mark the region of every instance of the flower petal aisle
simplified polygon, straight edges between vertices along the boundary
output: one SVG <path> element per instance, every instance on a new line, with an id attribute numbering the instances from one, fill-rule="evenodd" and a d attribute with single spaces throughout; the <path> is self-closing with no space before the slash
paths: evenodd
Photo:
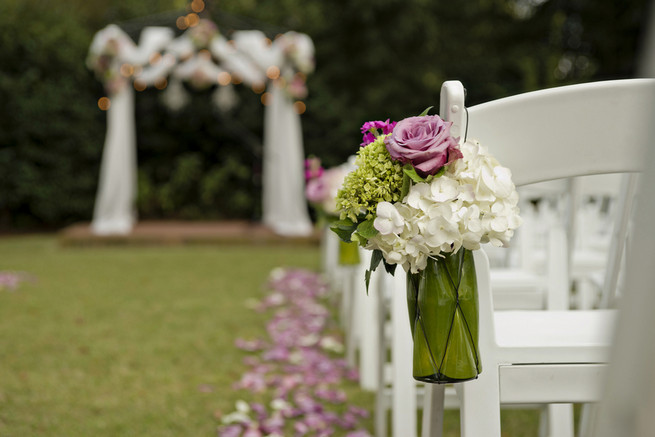
<path id="1" fill-rule="evenodd" d="M 334 320 L 324 302 L 329 291 L 326 282 L 317 274 L 303 269 L 276 269 L 271 272 L 268 285 L 269 293 L 253 308 L 263 313 L 274 312 L 266 326 L 267 338 L 250 340 L 240 338 L 235 341 L 237 347 L 250 353 L 244 360 L 245 371 L 234 388 L 248 391 L 252 401 L 238 401 L 234 412 L 224 415 L 217 434 L 221 437 L 242 437 L 320 436 L 343 435 L 347 437 L 368 437 L 370 432 L 362 429 L 361 420 L 369 416 L 368 410 L 348 404 L 346 394 L 341 387 L 348 381 L 355 381 L 359 378 L 356 370 L 349 368 L 342 356 L 343 348 Z"/>

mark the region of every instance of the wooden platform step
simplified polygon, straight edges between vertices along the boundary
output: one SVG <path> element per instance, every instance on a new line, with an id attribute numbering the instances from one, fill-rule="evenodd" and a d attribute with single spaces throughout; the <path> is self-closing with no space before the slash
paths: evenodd
<path id="1" fill-rule="evenodd" d="M 136 224 L 131 233 L 124 235 L 96 235 L 92 233 L 90 223 L 81 223 L 70 226 L 59 232 L 59 241 L 61 245 L 66 246 L 130 245 L 169 245 L 192 244 L 213 244 L 217 245 L 228 244 L 263 245 L 316 245 L 320 243 L 321 232 L 317 229 L 312 235 L 304 237 L 290 237 L 278 235 L 269 228 L 260 223 L 244 221 L 222 221 L 218 222 L 198 221 L 144 221 Z"/>

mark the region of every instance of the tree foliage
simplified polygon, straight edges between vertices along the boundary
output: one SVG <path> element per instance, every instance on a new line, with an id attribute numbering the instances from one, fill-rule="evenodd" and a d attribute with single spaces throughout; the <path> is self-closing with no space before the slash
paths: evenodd
<path id="1" fill-rule="evenodd" d="M 218 22 L 222 32 L 228 36 L 233 30 L 260 28 L 271 36 L 291 29 L 309 34 L 315 43 L 317 71 L 308 80 L 307 112 L 302 116 L 306 153 L 319 156 L 327 166 L 339 164 L 356 151 L 360 142 L 359 127 L 364 121 L 389 118 L 397 120 L 421 112 L 426 106 L 438 106 L 441 82 L 458 78 L 468 87 L 468 105 L 520 92 L 578 82 L 630 77 L 634 74 L 648 0 L 479 0 L 463 2 L 424 0 L 332 0 L 284 0 L 261 2 L 254 0 L 207 1 L 206 15 Z M 105 127 L 105 115 L 95 104 L 104 92 L 84 63 L 93 33 L 110 23 L 119 23 L 134 39 L 145 25 L 173 25 L 176 16 L 184 12 L 185 0 L 112 1 L 86 0 L 5 0 L 0 6 L 0 227 L 57 226 L 91 218 Z M 158 91 L 146 91 L 136 96 L 139 172 L 139 215 L 148 218 L 259 218 L 260 193 L 262 109 L 258 96 L 248 89 L 240 89 L 240 106 L 231 113 L 218 113 L 210 104 L 211 90 L 192 93 L 192 105 L 175 114 L 160 105 Z"/>

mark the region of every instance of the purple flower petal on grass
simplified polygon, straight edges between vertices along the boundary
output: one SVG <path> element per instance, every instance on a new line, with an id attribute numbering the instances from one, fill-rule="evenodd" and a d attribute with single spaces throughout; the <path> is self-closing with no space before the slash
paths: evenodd
<path id="1" fill-rule="evenodd" d="M 242 427 L 239 425 L 227 425 L 229 426 L 222 427 L 218 429 L 218 437 L 240 437 L 241 435 Z"/>
<path id="2" fill-rule="evenodd" d="M 370 412 L 367 410 L 363 408 L 352 405 L 350 406 L 349 406 L 347 411 L 359 418 L 367 418 L 370 416 Z"/>
<path id="3" fill-rule="evenodd" d="M 242 437 L 262 437 L 262 434 L 260 430 L 256 428 L 249 428 L 243 433 Z"/>
<path id="4" fill-rule="evenodd" d="M 341 390 L 317 389 L 314 394 L 320 399 L 325 400 L 332 403 L 342 403 L 346 401 L 346 394 Z"/>
<path id="5" fill-rule="evenodd" d="M 246 351 L 256 351 L 260 350 L 265 347 L 265 343 L 261 340 L 246 340 L 238 337 L 235 341 L 235 346 L 240 349 Z"/>

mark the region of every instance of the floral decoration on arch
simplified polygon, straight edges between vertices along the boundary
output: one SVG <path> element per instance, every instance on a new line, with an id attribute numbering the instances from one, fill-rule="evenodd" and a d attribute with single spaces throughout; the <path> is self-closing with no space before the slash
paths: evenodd
<path id="1" fill-rule="evenodd" d="M 216 86 L 216 101 L 228 109 L 233 106 L 236 96 L 231 89 L 233 85 L 243 84 L 259 94 L 265 93 L 267 81 L 283 89 L 289 98 L 299 100 L 307 97 L 307 75 L 314 71 L 314 47 L 311 38 L 304 34 L 291 31 L 277 35 L 272 42 L 263 32 L 256 30 L 234 31 L 231 39 L 226 38 L 212 20 L 200 19 L 198 23 L 173 39 L 173 29 L 161 27 L 144 27 L 138 46 L 117 25 L 110 25 L 98 32 L 91 45 L 87 59 L 87 65 L 104 85 L 109 94 L 114 94 L 132 81 L 138 91 L 152 86 L 175 94 L 177 103 L 185 101 L 179 84 L 184 81 L 195 88 L 202 89 Z M 158 33 L 157 38 L 144 38 L 144 32 Z"/>
<path id="2" fill-rule="evenodd" d="M 125 53 L 135 50 L 135 45 L 126 33 L 121 30 L 118 26 L 110 25 L 96 34 L 87 57 L 86 62 L 87 67 L 93 71 L 97 79 L 102 82 L 108 94 L 115 94 L 124 88 L 130 81 L 125 75 L 121 74 L 121 67 L 126 62 L 125 57 Z"/>

